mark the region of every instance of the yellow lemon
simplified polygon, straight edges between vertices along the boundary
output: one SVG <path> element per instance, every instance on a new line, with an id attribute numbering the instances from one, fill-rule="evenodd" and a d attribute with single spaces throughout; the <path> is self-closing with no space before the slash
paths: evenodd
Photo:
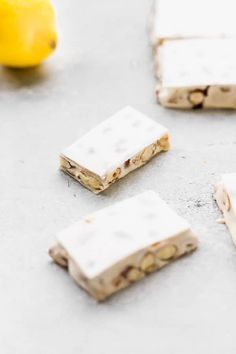
<path id="1" fill-rule="evenodd" d="M 39 64 L 53 52 L 56 47 L 57 41 L 55 18 L 54 10 L 49 0 L 0 0 L 0 64 L 11 67 L 26 67 L 35 66 Z"/>

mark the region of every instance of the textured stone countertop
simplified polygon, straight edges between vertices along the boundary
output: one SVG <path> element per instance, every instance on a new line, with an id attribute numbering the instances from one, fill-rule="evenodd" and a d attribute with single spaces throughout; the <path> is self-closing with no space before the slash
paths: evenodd
<path id="1" fill-rule="evenodd" d="M 236 349 L 235 334 L 236 302 L 236 252 L 225 226 L 215 223 L 220 214 L 212 198 L 212 186 L 219 178 L 221 173 L 236 172 L 236 112 L 215 111 L 180 111 L 166 110 L 155 104 L 151 49 L 148 44 L 146 29 L 146 21 L 151 2 L 147 0 L 86 0 L 58 1 L 54 2 L 57 7 L 60 33 L 60 46 L 55 55 L 43 66 L 36 70 L 14 71 L 0 69 L 0 156 L 1 160 L 0 191 L 0 348 L 1 354 L 116 354 L 127 353 L 196 354 L 201 353 L 234 354 Z M 57 232 L 86 214 L 147 189 L 154 189 L 173 207 L 190 221 L 200 240 L 199 250 L 192 255 L 178 261 L 115 296 L 105 303 L 98 304 L 75 285 L 66 272 L 51 262 L 47 254 Z M 58 171 L 58 153 L 85 132 L 127 104 L 132 105 L 153 119 L 168 127 L 172 136 L 172 150 L 154 159 L 146 166 L 131 174 L 97 197 L 67 176 Z"/>

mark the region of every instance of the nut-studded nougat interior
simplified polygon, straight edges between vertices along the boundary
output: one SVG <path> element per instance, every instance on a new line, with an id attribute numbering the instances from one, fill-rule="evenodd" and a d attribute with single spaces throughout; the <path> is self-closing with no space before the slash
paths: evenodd
<path id="1" fill-rule="evenodd" d="M 146 164 L 152 158 L 159 153 L 163 151 L 168 151 L 170 146 L 169 141 L 169 136 L 165 135 L 159 140 L 145 148 L 142 151 L 125 161 L 119 166 L 114 170 L 101 177 L 84 168 L 73 161 L 69 160 L 66 156 L 60 156 L 60 167 L 64 172 L 68 174 L 79 182 L 84 186 L 90 190 L 97 194 L 106 189 L 112 184 L 126 175 L 132 171 Z"/>
<path id="2" fill-rule="evenodd" d="M 50 250 L 50 254 L 57 263 L 63 266 L 67 266 L 69 272 L 76 282 L 98 300 L 102 300 L 121 289 L 126 287 L 183 255 L 193 251 L 197 246 L 197 240 L 186 220 L 177 215 L 155 192 L 148 191 L 99 211 L 78 222 L 60 233 L 57 238 L 57 244 Z"/>

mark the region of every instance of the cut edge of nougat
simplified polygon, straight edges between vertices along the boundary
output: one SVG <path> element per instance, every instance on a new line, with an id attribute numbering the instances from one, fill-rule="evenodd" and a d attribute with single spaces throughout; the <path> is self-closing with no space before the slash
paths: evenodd
<path id="1" fill-rule="evenodd" d="M 203 85 L 188 87 L 164 87 L 160 79 L 155 90 L 158 103 L 167 108 L 184 109 L 197 109 L 201 108 L 210 109 L 236 109 L 236 85 Z"/>
<path id="2" fill-rule="evenodd" d="M 181 257 L 196 250 L 198 246 L 198 241 L 191 229 L 190 229 L 178 235 L 173 236 L 144 248 L 120 260 L 104 271 L 91 278 L 84 273 L 76 262 L 59 243 L 55 245 L 49 250 L 49 254 L 56 263 L 67 268 L 69 273 L 76 283 L 98 301 L 103 301 L 112 295 L 134 283 L 140 280 L 146 276 L 162 268 L 168 264 Z"/>
<path id="3" fill-rule="evenodd" d="M 48 253 L 49 255 L 55 263 L 67 269 L 68 272 L 78 286 L 87 292 L 94 298 L 99 301 L 102 301 L 105 297 L 104 292 L 100 289 L 96 289 L 89 284 L 89 280 L 83 272 L 79 266 L 67 252 L 63 246 L 58 242 L 56 243 L 49 249 Z"/>
<path id="4" fill-rule="evenodd" d="M 184 109 L 197 109 L 201 108 L 208 109 L 236 109 L 236 84 L 206 83 L 200 83 L 197 85 L 187 86 L 173 85 L 169 86 L 165 81 L 162 74 L 162 44 L 166 41 L 162 41 L 159 47 L 154 50 L 154 71 L 157 79 L 157 83 L 155 91 L 157 102 L 165 108 Z"/>
<path id="5" fill-rule="evenodd" d="M 224 185 L 223 181 L 219 181 L 221 182 L 216 183 L 214 187 L 214 191 L 213 196 L 216 201 L 219 208 L 223 214 L 223 220 L 220 221 L 223 222 L 227 225 L 233 241 L 236 247 L 236 211 L 233 206 L 231 200 L 230 195 L 228 191 L 226 186 Z"/>
<path id="6" fill-rule="evenodd" d="M 85 187 L 96 194 L 97 194 L 104 190 L 105 187 L 104 182 L 99 176 L 93 173 L 62 154 L 61 154 L 59 158 L 60 158 L 60 169 L 67 174 L 73 178 Z"/>
<path id="7" fill-rule="evenodd" d="M 76 163 L 76 162 L 71 160 L 61 153 L 60 158 L 60 169 L 80 183 L 85 187 L 96 194 L 98 194 L 103 191 L 107 189 L 110 185 L 114 183 L 118 180 L 126 176 L 127 174 L 144 165 L 159 153 L 168 151 L 170 147 L 170 139 L 169 134 L 165 134 L 159 139 L 155 142 L 146 147 L 142 150 L 126 161 L 121 165 L 114 170 L 101 177 L 92 172 Z"/>

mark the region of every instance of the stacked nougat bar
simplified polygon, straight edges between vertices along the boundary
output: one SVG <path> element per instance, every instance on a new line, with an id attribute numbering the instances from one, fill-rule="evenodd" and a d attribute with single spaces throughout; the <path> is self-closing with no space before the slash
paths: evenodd
<path id="1" fill-rule="evenodd" d="M 200 0 L 196 1 L 190 0 L 156 0 L 151 21 L 151 39 L 154 51 L 155 72 L 158 80 L 156 92 L 158 102 L 165 107 L 180 108 L 236 108 L 236 30 L 234 14 L 235 14 L 236 4 L 234 0 Z"/>

